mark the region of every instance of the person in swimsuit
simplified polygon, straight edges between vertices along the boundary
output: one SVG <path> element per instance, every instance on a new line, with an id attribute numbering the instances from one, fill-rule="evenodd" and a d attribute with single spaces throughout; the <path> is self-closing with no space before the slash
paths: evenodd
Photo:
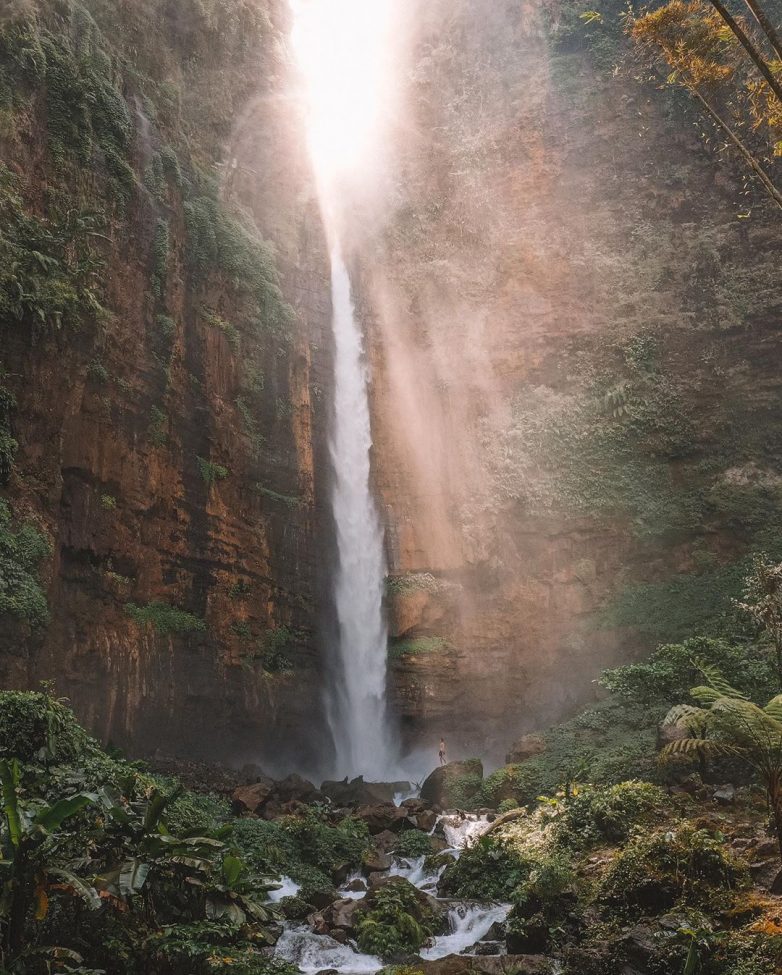
<path id="1" fill-rule="evenodd" d="M 446 744 L 444 738 L 441 737 L 439 744 L 439 761 L 441 766 L 447 764 L 446 753 Z"/>

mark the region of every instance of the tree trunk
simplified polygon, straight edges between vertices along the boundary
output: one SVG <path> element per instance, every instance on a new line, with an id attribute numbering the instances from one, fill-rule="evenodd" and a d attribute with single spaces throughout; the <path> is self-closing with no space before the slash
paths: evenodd
<path id="1" fill-rule="evenodd" d="M 14 858 L 11 902 L 7 932 L 7 941 L 10 958 L 14 959 L 21 953 L 25 944 L 25 926 L 30 900 L 30 884 L 27 875 L 27 854 L 24 848 L 19 848 Z"/>
<path id="2" fill-rule="evenodd" d="M 778 846 L 780 859 L 782 863 L 782 773 L 778 772 L 770 778 L 768 785 L 768 797 L 771 809 Z"/>
<path id="3" fill-rule="evenodd" d="M 696 97 L 712 120 L 724 131 L 730 140 L 739 150 L 758 177 L 768 193 L 780 208 L 782 208 L 782 195 L 763 168 L 750 151 L 728 125 L 712 107 L 694 85 L 687 84 L 687 88 Z"/>
<path id="4" fill-rule="evenodd" d="M 745 49 L 756 66 L 765 79 L 782 105 L 782 86 L 776 79 L 762 55 L 741 27 L 720 0 L 708 0 L 711 3 Z"/>
<path id="5" fill-rule="evenodd" d="M 767 36 L 777 56 L 782 60 L 782 40 L 776 29 L 770 21 L 757 0 L 745 0 L 745 2 L 760 26 Z"/>

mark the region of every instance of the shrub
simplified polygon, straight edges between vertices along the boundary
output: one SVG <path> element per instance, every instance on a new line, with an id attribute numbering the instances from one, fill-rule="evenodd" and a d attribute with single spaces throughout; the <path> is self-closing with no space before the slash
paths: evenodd
<path id="1" fill-rule="evenodd" d="M 152 406 L 150 410 L 150 419 L 147 432 L 149 442 L 156 447 L 162 447 L 167 442 L 168 436 L 166 428 L 168 419 L 165 413 L 157 406 Z"/>
<path id="2" fill-rule="evenodd" d="M 514 798 L 506 798 L 501 801 L 497 807 L 498 812 L 502 814 L 520 807 L 518 803 Z"/>
<path id="3" fill-rule="evenodd" d="M 0 696 L 0 757 L 15 758 L 25 763 L 54 758 L 63 761 L 84 760 L 87 756 L 99 754 L 98 744 L 86 734 L 63 699 L 56 699 L 47 692 L 17 691 L 1 691 Z"/>
<path id="4" fill-rule="evenodd" d="M 13 528 L 10 508 L 6 501 L 0 500 L 0 616 L 6 614 L 11 615 L 33 627 L 42 627 L 49 622 L 49 614 L 46 596 L 41 584 L 38 569 L 39 565 L 50 553 L 50 547 L 46 539 L 31 522 L 23 522 Z"/>
<path id="5" fill-rule="evenodd" d="M 429 834 L 423 831 L 415 829 L 411 829 L 401 833 L 394 848 L 397 855 L 410 858 L 415 858 L 431 854 L 432 850 Z"/>
<path id="6" fill-rule="evenodd" d="M 647 821 L 655 814 L 659 815 L 670 804 L 667 795 L 657 786 L 646 782 L 630 781 L 607 787 L 587 786 L 579 789 L 566 800 L 562 814 L 556 821 L 555 838 L 561 844 L 567 846 L 586 845 L 603 841 L 620 842 L 626 839 L 634 828 L 642 822 Z"/>
<path id="7" fill-rule="evenodd" d="M 112 511 L 116 509 L 117 505 L 117 499 L 113 495 L 107 494 L 102 494 L 100 497 L 100 504 L 103 509 L 107 511 Z"/>
<path id="8" fill-rule="evenodd" d="M 231 817 L 230 805 L 224 797 L 210 794 L 202 794 L 191 792 L 185 792 L 166 808 L 165 818 L 167 827 L 174 835 L 185 835 L 189 832 L 196 831 L 201 835 L 217 830 L 228 822 Z"/>
<path id="9" fill-rule="evenodd" d="M 371 896 L 371 900 L 360 911 L 360 919 L 357 924 L 357 943 L 361 950 L 388 959 L 396 956 L 417 953 L 425 941 L 436 932 L 438 924 L 433 914 L 417 890 L 408 883 L 402 882 L 390 883 L 376 890 Z"/>
<path id="10" fill-rule="evenodd" d="M 198 455 L 197 461 L 199 472 L 204 482 L 210 487 L 218 481 L 226 478 L 230 475 L 227 468 L 202 457 Z"/>
<path id="11" fill-rule="evenodd" d="M 766 700 L 776 689 L 776 678 L 769 648 L 750 644 L 736 645 L 723 640 L 704 638 L 693 638 L 680 643 L 662 645 L 655 650 L 646 661 L 604 671 L 600 679 L 601 685 L 623 700 L 636 705 L 663 704 L 670 705 L 690 701 L 689 689 L 700 680 L 700 673 L 693 661 L 697 658 L 719 668 L 732 685 L 750 695 Z"/>
<path id="12" fill-rule="evenodd" d="M 158 634 L 165 635 L 192 632 L 203 632 L 207 629 L 204 620 L 177 607 L 158 601 L 154 601 L 142 606 L 131 603 L 126 604 L 126 612 L 138 625 L 151 625 Z"/>
<path id="13" fill-rule="evenodd" d="M 699 829 L 687 822 L 681 822 L 669 831 L 639 834 L 632 839 L 612 862 L 603 877 L 598 890 L 598 900 L 624 911 L 660 911 L 668 909 L 678 902 L 696 906 L 707 905 L 716 898 L 724 900 L 726 892 L 747 882 L 747 868 L 727 852 L 723 835 L 707 829 Z"/>
<path id="14" fill-rule="evenodd" d="M 439 895 L 444 896 L 491 900 L 508 900 L 515 889 L 529 877 L 532 863 L 509 844 L 498 838 L 490 836 L 479 838 L 477 843 L 461 852 L 460 857 L 447 867 L 440 880 L 438 887 Z"/>

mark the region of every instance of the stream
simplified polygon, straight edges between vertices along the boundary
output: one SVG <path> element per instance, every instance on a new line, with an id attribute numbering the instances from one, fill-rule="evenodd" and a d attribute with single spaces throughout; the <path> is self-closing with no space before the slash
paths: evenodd
<path id="1" fill-rule="evenodd" d="M 275 957 L 294 964 L 306 975 L 311 975 L 326 970 L 336 971 L 343 975 L 371 975 L 387 965 L 380 958 L 359 952 L 354 943 L 341 944 L 329 936 L 316 934 L 305 924 L 288 922 L 284 926 L 284 930 L 276 946 Z M 434 937 L 421 950 L 420 955 L 423 960 L 434 960 L 457 954 L 471 955 L 470 950 L 488 934 L 495 923 L 504 921 L 510 910 L 509 904 L 455 900 L 443 900 L 448 906 L 448 933 Z M 443 853 L 457 859 L 462 849 L 473 843 L 488 827 L 487 817 L 442 815 L 438 820 L 449 846 Z M 431 896 L 436 896 L 438 882 L 445 868 L 426 869 L 425 856 L 414 858 L 396 857 L 387 876 L 399 876 Z M 270 899 L 276 901 L 298 891 L 298 887 L 290 878 L 282 877 L 280 890 L 271 892 Z M 366 895 L 366 890 L 350 890 L 351 882 L 364 876 L 356 871 L 339 892 L 341 898 L 360 899 Z"/>

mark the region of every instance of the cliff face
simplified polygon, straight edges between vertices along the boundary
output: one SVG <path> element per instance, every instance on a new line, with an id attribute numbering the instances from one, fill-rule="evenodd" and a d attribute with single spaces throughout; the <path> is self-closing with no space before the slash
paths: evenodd
<path id="1" fill-rule="evenodd" d="M 21 527 L 49 540 L 50 557 L 39 562 L 50 615 L 43 623 L 13 604 L 0 629 L 0 684 L 15 687 L 50 678 L 101 738 L 146 754 L 156 750 L 234 760 L 274 754 L 281 765 L 313 766 L 320 704 L 320 664 L 316 644 L 319 574 L 321 479 L 328 376 L 328 271 L 298 120 L 286 96 L 291 87 L 283 4 L 261 2 L 118 4 L 93 2 L 26 5 L 0 25 L 3 99 L 0 157 L 3 161 L 4 256 L 15 260 L 2 277 L 2 385 L 11 408 L 9 434 L 18 445 L 3 494 L 13 514 L 5 542 Z"/>
<path id="2" fill-rule="evenodd" d="M 389 526 L 392 685 L 407 738 L 449 736 L 455 749 L 499 755 L 512 735 L 555 719 L 590 697 L 601 667 L 636 656 L 656 642 L 712 631 L 729 615 L 748 551 L 778 548 L 780 487 L 778 342 L 780 266 L 776 215 L 728 160 L 714 157 L 702 121 L 684 104 L 639 83 L 614 10 L 592 29 L 571 5 L 442 3 L 416 4 L 393 197 L 380 231 L 357 229 L 366 317 L 371 324 L 376 469 Z"/>

